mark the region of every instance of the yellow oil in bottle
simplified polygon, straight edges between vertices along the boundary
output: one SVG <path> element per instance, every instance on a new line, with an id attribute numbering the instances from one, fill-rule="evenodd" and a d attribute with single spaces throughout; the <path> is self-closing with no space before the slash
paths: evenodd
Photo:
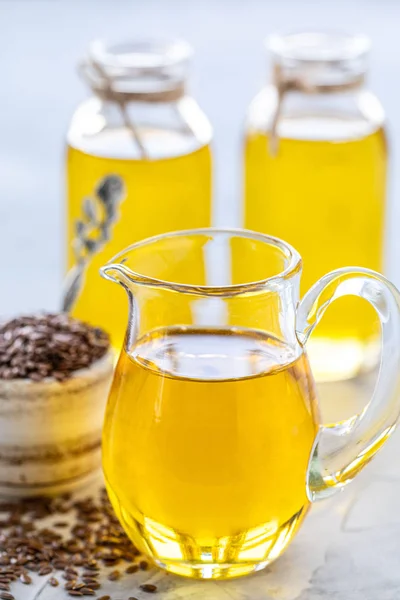
<path id="1" fill-rule="evenodd" d="M 345 266 L 360 266 L 382 272 L 387 157 L 384 131 L 380 128 L 357 135 L 357 124 L 334 118 L 328 124 L 331 135 L 325 138 L 301 139 L 302 131 L 327 131 L 327 119 L 321 124 L 315 119 L 290 122 L 289 118 L 280 123 L 281 132 L 276 155 L 270 151 L 268 134 L 257 131 L 249 132 L 245 145 L 245 227 L 280 237 L 294 246 L 303 257 L 302 294 L 328 271 Z M 338 379 L 354 375 L 371 360 L 376 358 L 377 349 L 378 325 L 374 310 L 364 301 L 353 298 L 340 299 L 329 309 L 313 334 L 308 346 L 314 376 L 321 380 Z M 293 136 L 285 134 L 285 130 L 292 132 Z M 296 138 L 296 127 L 301 135 Z"/>
<path id="2" fill-rule="evenodd" d="M 114 289 L 99 276 L 99 269 L 114 255 L 128 246 L 142 239 L 169 231 L 197 227 L 205 227 L 211 225 L 211 147 L 207 144 L 185 153 L 175 153 L 168 157 L 168 148 L 178 141 L 165 133 L 160 137 L 160 132 L 146 132 L 146 141 L 151 149 L 163 150 L 162 156 L 148 159 L 136 158 L 112 158 L 86 152 L 69 145 L 67 152 L 68 222 L 68 269 L 73 269 L 76 262 L 74 249 L 76 234 L 76 222 L 82 218 L 83 202 L 86 197 L 93 197 L 94 191 L 102 179 L 109 175 L 117 175 L 122 179 L 125 191 L 105 242 L 97 252 L 90 256 L 84 270 L 80 291 L 72 309 L 74 316 L 95 325 L 101 326 L 110 333 L 113 346 L 119 351 L 125 334 L 127 319 L 126 293 L 121 289 Z M 126 147 L 130 149 L 132 142 L 127 134 L 123 134 Z M 99 227 L 95 226 L 90 234 L 95 239 L 99 234 Z"/>
<path id="3" fill-rule="evenodd" d="M 309 506 L 306 491 L 307 468 L 318 425 L 314 386 L 307 358 L 269 335 L 250 330 L 174 327 L 155 330 L 141 338 L 130 352 L 122 352 L 116 371 L 106 414 L 103 438 L 103 464 L 108 492 L 118 517 L 135 544 L 172 572 L 193 577 L 224 578 L 246 574 L 278 557 L 293 537 Z"/>

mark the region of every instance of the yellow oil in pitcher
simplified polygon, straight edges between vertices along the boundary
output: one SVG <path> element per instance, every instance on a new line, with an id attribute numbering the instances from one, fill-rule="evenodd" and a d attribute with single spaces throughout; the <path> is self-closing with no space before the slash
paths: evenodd
<path id="1" fill-rule="evenodd" d="M 341 44 L 351 44 L 352 40 L 337 40 L 333 50 L 331 36 L 315 36 L 298 34 L 277 39 L 271 44 L 275 54 L 275 84 L 259 93 L 250 108 L 244 150 L 245 172 L 244 198 L 245 226 L 286 240 L 300 252 L 304 262 L 302 294 L 326 272 L 347 265 L 361 266 L 382 272 L 386 202 L 387 151 L 383 122 L 383 111 L 377 99 L 363 89 L 359 71 L 352 73 L 353 63 L 348 64 L 348 71 L 338 69 L 336 62 L 340 60 Z M 378 343 L 379 329 L 376 316 L 368 303 L 353 297 L 338 300 L 312 335 L 308 350 L 315 377 L 320 380 L 334 380 L 352 376 L 376 363 L 379 351 Z M 322 65 L 317 61 L 323 56 L 331 56 L 337 59 Z M 286 81 L 292 81 L 288 90 L 276 92 Z M 357 56 L 356 68 L 360 69 L 361 56 Z M 285 63 L 289 52 L 293 61 Z"/>
<path id="2" fill-rule="evenodd" d="M 134 542 L 170 571 L 187 576 L 221 578 L 242 575 L 252 571 L 256 563 L 266 563 L 280 555 L 295 533 L 309 506 L 305 484 L 308 463 L 318 426 L 318 420 L 313 382 L 306 356 L 267 334 L 250 330 L 174 327 L 153 331 L 141 338 L 129 353 L 123 351 L 118 364 L 107 410 L 103 438 L 103 464 L 108 492 L 116 513 Z"/>
<path id="3" fill-rule="evenodd" d="M 127 320 L 126 299 L 123 290 L 109 288 L 99 274 L 100 267 L 119 251 L 142 239 L 174 230 L 209 226 L 211 222 L 211 126 L 194 99 L 186 94 L 185 83 L 190 48 L 183 42 L 133 42 L 109 47 L 99 43 L 93 44 L 83 70 L 86 82 L 92 87 L 93 97 L 81 105 L 74 114 L 68 134 L 67 161 L 67 242 L 68 270 L 64 294 L 64 308 L 80 319 L 102 327 L 110 333 L 113 346 L 119 351 L 125 334 Z"/>

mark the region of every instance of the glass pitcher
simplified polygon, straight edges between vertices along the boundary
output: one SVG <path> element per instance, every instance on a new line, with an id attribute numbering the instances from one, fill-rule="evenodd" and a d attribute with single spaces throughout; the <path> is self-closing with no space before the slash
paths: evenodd
<path id="1" fill-rule="evenodd" d="M 250 107 L 247 120 L 244 154 L 245 168 L 245 227 L 285 239 L 299 250 L 305 262 L 301 293 L 303 293 L 327 271 L 351 264 L 383 272 L 387 161 L 384 112 L 379 101 L 366 86 L 368 65 L 369 41 L 366 37 L 316 32 L 302 32 L 293 34 L 272 36 L 268 44 L 272 62 L 272 81 L 259 92 Z M 379 356 L 379 324 L 370 306 L 356 299 L 346 298 L 335 305 L 315 332 L 309 347 L 309 354 L 315 378 L 320 381 L 338 380 L 352 377 L 375 366 Z"/>
<path id="2" fill-rule="evenodd" d="M 101 269 L 104 277 L 123 286 L 129 297 L 129 326 L 116 370 L 106 413 L 103 437 L 103 464 L 109 497 L 124 528 L 135 544 L 160 566 L 176 574 L 197 578 L 229 578 L 260 570 L 280 555 L 290 543 L 312 502 L 330 495 L 343 487 L 365 466 L 394 430 L 400 409 L 399 292 L 380 274 L 361 268 L 342 268 L 324 276 L 298 303 L 302 260 L 291 246 L 276 238 L 243 230 L 205 229 L 171 233 L 140 242 L 120 253 Z M 353 418 L 325 428 L 320 421 L 315 389 L 305 348 L 309 335 L 333 300 L 352 294 L 369 302 L 381 320 L 383 341 L 382 364 L 378 384 L 368 406 Z"/>
<path id="3" fill-rule="evenodd" d="M 123 340 L 126 326 L 126 302 L 98 277 L 99 268 L 117 252 L 133 242 L 171 230 L 211 226 L 211 144 L 212 131 L 209 121 L 187 89 L 188 70 L 192 52 L 189 45 L 182 41 L 149 41 L 108 44 L 97 41 L 90 46 L 89 53 L 81 67 L 83 78 L 94 94 L 75 111 L 67 136 L 67 231 L 68 273 L 65 283 L 63 308 L 82 320 L 101 326 L 110 333 L 113 346 L 119 351 Z M 101 295 L 108 295 L 108 300 L 100 303 L 96 300 Z"/>

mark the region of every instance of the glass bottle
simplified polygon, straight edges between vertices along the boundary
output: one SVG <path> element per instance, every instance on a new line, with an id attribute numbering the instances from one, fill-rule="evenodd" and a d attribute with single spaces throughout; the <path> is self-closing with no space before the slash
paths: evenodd
<path id="1" fill-rule="evenodd" d="M 191 54 L 191 47 L 183 41 L 164 42 L 150 41 L 109 45 L 96 41 L 90 47 L 88 56 L 81 66 L 81 73 L 93 92 L 92 96 L 80 105 L 73 116 L 67 138 L 67 235 L 68 271 L 65 283 L 63 302 L 64 309 L 81 319 L 103 327 L 111 334 L 113 346 L 119 349 L 126 329 L 125 294 L 111 292 L 99 275 L 99 267 L 118 251 L 138 240 L 169 231 L 211 225 L 211 149 L 212 130 L 208 120 L 195 101 L 186 91 L 186 82 Z"/>
<path id="2" fill-rule="evenodd" d="M 273 71 L 272 83 L 262 89 L 252 102 L 248 114 L 244 153 L 245 169 L 245 227 L 286 239 L 300 252 L 304 260 L 303 293 L 327 271 L 350 264 L 383 272 L 383 259 L 387 157 L 383 109 L 378 100 L 365 86 L 368 62 L 369 42 L 366 37 L 315 32 L 272 36 L 268 45 L 271 54 Z M 315 377 L 321 381 L 349 378 L 375 364 L 379 353 L 377 321 L 368 304 L 354 298 L 345 298 L 329 309 L 323 324 L 318 327 L 308 348 Z"/>

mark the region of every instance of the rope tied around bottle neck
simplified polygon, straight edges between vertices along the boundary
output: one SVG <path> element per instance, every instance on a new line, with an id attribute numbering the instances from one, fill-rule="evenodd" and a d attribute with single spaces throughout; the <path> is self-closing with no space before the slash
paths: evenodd
<path id="1" fill-rule="evenodd" d="M 109 75 L 101 63 L 92 58 L 89 58 L 78 65 L 79 74 L 97 96 L 106 101 L 115 103 L 119 108 L 124 124 L 138 148 L 143 159 L 149 159 L 148 154 L 138 129 L 129 115 L 127 107 L 128 103 L 133 102 L 168 103 L 175 102 L 184 96 L 185 92 L 185 86 L 184 81 L 172 81 L 170 87 L 152 91 L 126 91 L 120 90 L 115 87 L 115 81 L 113 77 Z M 160 82 L 165 82 L 168 76 L 165 73 L 163 67 L 156 68 L 152 67 L 147 69 L 142 67 L 137 70 L 141 77 L 150 76 L 154 78 L 159 78 Z"/>
<path id="2" fill-rule="evenodd" d="M 278 127 L 280 118 L 282 113 L 283 103 L 286 95 L 290 92 L 299 92 L 310 95 L 344 92 L 361 88 L 365 81 L 365 74 L 354 76 L 339 83 L 317 83 L 308 81 L 306 78 L 299 75 L 295 77 L 288 77 L 284 72 L 280 65 L 274 65 L 273 80 L 277 90 L 277 99 L 276 108 L 272 118 L 269 133 L 269 151 L 272 157 L 276 157 L 279 149 L 279 142 Z"/>

